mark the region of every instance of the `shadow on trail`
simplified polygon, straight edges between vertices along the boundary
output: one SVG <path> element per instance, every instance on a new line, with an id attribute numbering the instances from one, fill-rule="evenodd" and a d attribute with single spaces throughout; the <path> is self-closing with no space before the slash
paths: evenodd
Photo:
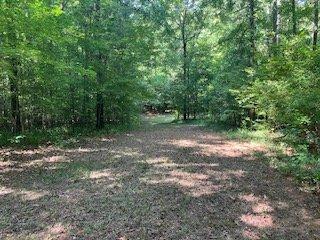
<path id="1" fill-rule="evenodd" d="M 1 156 L 6 160 L 0 161 L 0 239 L 7 239 L 136 239 L 317 239 L 320 235 L 319 204 L 311 195 L 301 192 L 290 182 L 253 156 L 255 151 L 264 151 L 263 147 L 243 142 L 228 140 L 222 136 L 191 125 L 170 125 L 158 127 L 152 131 L 139 131 L 113 138 L 104 138 L 86 143 L 72 149 L 42 149 L 31 151 L 2 152 Z"/>

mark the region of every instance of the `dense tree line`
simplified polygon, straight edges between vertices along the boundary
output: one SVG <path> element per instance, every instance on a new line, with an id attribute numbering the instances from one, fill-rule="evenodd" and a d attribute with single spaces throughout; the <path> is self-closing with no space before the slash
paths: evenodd
<path id="1" fill-rule="evenodd" d="M 1 127 L 16 132 L 37 128 L 48 128 L 56 126 L 78 124 L 87 125 L 95 124 L 97 128 L 102 128 L 105 123 L 124 123 L 130 121 L 138 109 L 138 100 L 142 99 L 145 87 L 142 81 L 143 70 L 142 66 L 149 59 L 153 43 L 151 32 L 151 23 L 143 20 L 143 16 L 133 13 L 133 8 L 120 1 L 93 0 L 81 1 L 46 1 L 32 0 L 11 1 L 1 0 L 0 5 L 0 46 L 1 66 L 0 123 Z"/>
<path id="2" fill-rule="evenodd" d="M 157 82 L 164 72 L 170 81 L 163 81 L 164 85 L 171 86 L 162 88 L 167 93 L 159 95 L 164 102 L 169 103 L 186 119 L 200 115 L 211 118 L 217 122 L 221 121 L 239 127 L 255 128 L 260 124 L 268 125 L 276 130 L 281 130 L 288 142 L 307 147 L 311 152 L 318 153 L 320 144 L 320 96 L 318 34 L 319 5 L 317 0 L 311 1 L 299 1 L 293 0 L 283 1 L 277 0 L 271 1 L 257 0 L 239 1 L 229 0 L 227 1 L 174 1 L 167 4 L 166 11 L 176 16 L 180 21 L 174 21 L 183 24 L 175 28 L 181 31 L 181 40 L 179 35 L 171 32 L 167 33 L 167 38 L 176 43 L 166 56 L 168 69 L 161 66 L 157 69 L 162 73 L 155 76 Z M 184 43 L 184 31 L 191 37 Z M 184 18 L 188 19 L 184 27 Z M 172 64 L 173 57 L 176 64 Z"/>
<path id="3" fill-rule="evenodd" d="M 35 129 L 66 125 L 95 126 L 102 129 L 106 124 L 123 124 L 134 120 L 144 105 L 155 109 L 176 111 L 179 117 L 185 119 L 204 117 L 234 125 L 253 128 L 262 123 L 283 131 L 295 142 L 304 144 L 313 152 L 319 152 L 320 122 L 320 98 L 318 34 L 319 16 L 319 0 L 306 1 L 286 0 L 218 0 L 175 0 L 171 1 L 157 0 L 49 0 L 22 0 L 16 1 L 0 0 L 0 74 L 1 78 L 0 109 L 0 122 L 1 128 L 18 132 Z"/>

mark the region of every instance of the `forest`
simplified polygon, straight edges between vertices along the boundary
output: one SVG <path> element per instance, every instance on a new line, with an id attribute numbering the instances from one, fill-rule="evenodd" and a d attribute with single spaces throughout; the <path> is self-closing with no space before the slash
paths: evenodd
<path id="1" fill-rule="evenodd" d="M 110 129 L 139 122 L 141 112 L 169 112 L 184 120 L 201 118 L 239 128 L 258 129 L 262 126 L 282 133 L 284 142 L 307 154 L 320 155 L 320 53 L 318 49 L 319 0 L 306 1 L 254 0 L 245 1 L 231 0 L 176 0 L 172 1 L 156 0 L 42 0 L 28 0 L 10 1 L 2 0 L 0 10 L 0 90 L 0 109 L 1 145 L 29 142 L 36 145 L 74 131 L 87 132 L 106 128 Z"/>
<path id="2" fill-rule="evenodd" d="M 225 121 L 236 126 L 249 126 L 262 121 L 295 134 L 297 139 L 307 141 L 311 151 L 318 152 L 319 122 L 319 94 L 317 41 L 318 37 L 318 2 L 270 1 L 169 1 L 56 1 L 1 1 L 1 128 L 18 133 L 35 129 L 48 129 L 53 127 L 74 125 L 103 127 L 110 124 L 121 124 L 133 121 L 144 105 L 159 110 L 173 110 L 185 120 L 205 116 L 217 121 Z"/>
<path id="3" fill-rule="evenodd" d="M 0 239 L 252 239 L 319 239 L 320 233 L 319 195 L 320 191 L 320 79 L 319 0 L 0 0 Z"/>

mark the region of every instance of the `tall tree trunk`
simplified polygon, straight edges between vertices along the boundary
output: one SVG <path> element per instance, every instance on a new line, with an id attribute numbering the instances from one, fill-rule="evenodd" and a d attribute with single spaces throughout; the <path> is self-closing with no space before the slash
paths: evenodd
<path id="1" fill-rule="evenodd" d="M 4 98 L 1 94 L 0 96 L 0 103 L 1 101 L 0 106 L 0 116 L 1 120 L 5 118 L 5 96 Z M 5 127 L 1 125 L 0 125 L 0 127 Z"/>
<path id="2" fill-rule="evenodd" d="M 18 63 L 17 59 L 13 58 L 12 61 L 12 75 L 10 78 L 10 82 L 11 102 L 11 108 L 12 120 L 13 132 L 18 133 L 22 131 L 21 115 L 19 97 L 18 76 L 19 78 L 18 67 Z"/>
<path id="3" fill-rule="evenodd" d="M 16 133 L 18 133 L 22 131 L 21 115 L 19 97 L 19 63 L 20 65 L 18 57 L 12 56 L 10 60 L 11 67 L 12 73 L 10 77 L 9 75 L 10 94 L 11 110 L 11 117 L 12 131 Z M 9 44 L 12 49 L 15 49 L 17 45 L 17 37 L 15 28 L 14 24 L 10 24 L 6 27 L 8 27 L 7 40 Z M 6 4 L 9 8 L 14 7 L 14 1 L 5 1 L 5 6 Z M 14 23 L 15 19 L 13 18 L 9 20 L 11 21 L 9 22 Z"/>
<path id="4" fill-rule="evenodd" d="M 298 30 L 297 29 L 297 23 L 296 8 L 296 0 L 291 0 L 291 4 L 292 18 L 292 34 L 295 35 L 296 35 Z"/>
<path id="5" fill-rule="evenodd" d="M 249 34 L 250 48 L 249 63 L 250 67 L 254 67 L 255 65 L 255 52 L 256 48 L 255 44 L 256 36 L 256 29 L 255 10 L 255 0 L 249 0 Z M 249 113 L 249 117 L 251 121 L 252 119 Z"/>
<path id="6" fill-rule="evenodd" d="M 96 128 L 101 130 L 104 126 L 104 100 L 101 88 L 103 81 L 103 75 L 101 69 L 102 59 L 102 55 L 100 51 L 96 56 L 97 58 L 97 69 L 96 67 L 97 77 L 98 89 L 96 99 Z M 101 12 L 101 4 L 100 0 L 95 0 L 94 6 L 95 12 L 95 23 L 98 28 L 100 24 Z"/>
<path id="7" fill-rule="evenodd" d="M 104 114 L 104 99 L 103 94 L 101 89 L 102 81 L 102 74 L 100 70 L 98 70 L 97 77 L 98 85 L 98 89 L 96 101 L 96 127 L 97 129 L 101 129 L 103 128 L 105 123 Z"/>
<path id="8" fill-rule="evenodd" d="M 250 61 L 250 66 L 253 66 L 255 62 L 255 34 L 256 30 L 255 15 L 255 4 L 254 0 L 249 0 L 249 24 L 250 40 L 249 38 L 250 44 L 250 56 L 249 63 Z"/>
<path id="9" fill-rule="evenodd" d="M 76 117 L 76 111 L 75 107 L 76 109 L 75 103 L 76 99 L 75 98 L 75 86 L 71 83 L 69 87 L 70 101 L 70 111 L 71 117 L 70 115 L 70 120 L 69 124 L 70 123 L 73 129 L 75 123 L 77 122 Z"/>
<path id="10" fill-rule="evenodd" d="M 314 27 L 313 32 L 313 50 L 316 50 L 317 46 L 318 36 L 318 31 L 319 15 L 319 0 L 314 0 L 314 20 L 313 25 L 314 23 L 313 29 Z"/>
<path id="11" fill-rule="evenodd" d="M 183 83 L 185 87 L 183 102 L 183 119 L 185 120 L 187 119 L 188 105 L 188 88 L 187 69 L 187 48 L 186 29 L 186 10 L 185 8 L 182 21 L 181 32 L 182 37 L 183 53 Z"/>
<path id="12" fill-rule="evenodd" d="M 98 129 L 102 129 L 104 126 L 104 101 L 103 96 L 100 90 L 97 94 L 97 98 L 96 113 L 96 128 Z"/>
<path id="13" fill-rule="evenodd" d="M 273 35 L 273 43 L 274 45 L 278 45 L 280 40 L 279 32 L 280 26 L 280 16 L 279 12 L 280 0 L 274 0 L 272 8 L 272 17 Z"/>
<path id="14" fill-rule="evenodd" d="M 82 107 L 81 122 L 82 124 L 86 124 L 89 122 L 89 118 L 88 105 L 89 99 L 90 101 L 88 94 L 88 89 L 89 79 L 87 74 L 86 72 L 83 76 L 83 81 L 82 92 L 83 90 Z M 89 66 L 89 53 L 90 52 L 86 51 L 84 53 L 84 66 L 85 70 L 88 70 Z"/>

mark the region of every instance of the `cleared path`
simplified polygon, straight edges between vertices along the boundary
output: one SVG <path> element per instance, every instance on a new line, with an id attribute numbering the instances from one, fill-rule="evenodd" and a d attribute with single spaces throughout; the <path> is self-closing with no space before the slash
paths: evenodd
<path id="1" fill-rule="evenodd" d="M 315 196 L 302 192 L 290 181 L 272 169 L 264 162 L 254 157 L 254 152 L 264 149 L 248 143 L 228 140 L 223 136 L 193 125 L 169 125 L 156 127 L 152 130 L 143 130 L 110 138 L 92 140 L 71 149 L 48 148 L 28 151 L 2 151 L 0 163 L 0 239 L 165 239 L 320 239 L 319 202 Z"/>

